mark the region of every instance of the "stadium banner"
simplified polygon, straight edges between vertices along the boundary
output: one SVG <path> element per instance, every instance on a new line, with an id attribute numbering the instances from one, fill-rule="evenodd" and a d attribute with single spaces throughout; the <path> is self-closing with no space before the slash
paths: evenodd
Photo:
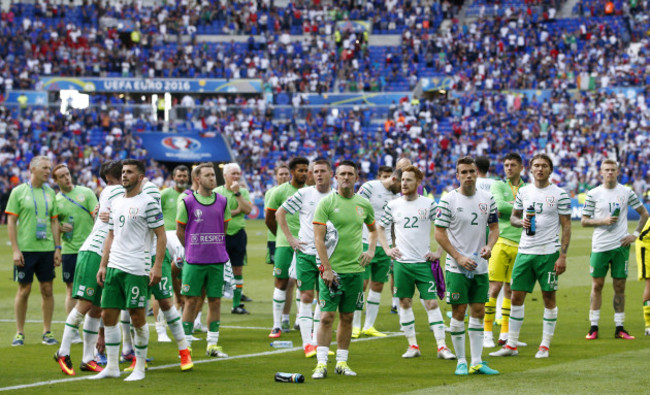
<path id="1" fill-rule="evenodd" d="M 422 78 L 420 81 L 420 85 L 423 92 L 427 92 L 445 90 L 451 90 L 453 86 L 453 79 L 449 77 L 441 76 L 436 76 L 432 77 Z"/>
<path id="2" fill-rule="evenodd" d="M 336 24 L 336 29 L 343 32 L 344 31 L 363 32 L 365 31 L 369 33 L 371 32 L 371 25 L 369 21 L 359 20 L 354 20 L 352 21 L 338 21 Z"/>
<path id="3" fill-rule="evenodd" d="M 40 80 L 44 90 L 55 91 L 70 89 L 86 92 L 107 92 L 124 93 L 128 92 L 143 93 L 212 93 L 216 92 L 227 93 L 262 93 L 262 81 L 258 79 L 235 79 L 231 80 L 221 79 L 203 79 L 181 78 L 168 79 L 162 78 L 107 78 L 85 77 L 51 77 L 41 76 Z"/>
<path id="4" fill-rule="evenodd" d="M 22 100 L 26 100 L 24 104 L 28 106 L 33 105 L 48 105 L 48 96 L 47 92 L 38 91 L 12 90 L 10 90 L 6 98 L 5 103 L 10 104 L 20 104 L 21 100 Z"/>
<path id="5" fill-rule="evenodd" d="M 411 92 L 392 93 L 384 92 L 380 92 L 376 93 L 368 93 L 332 94 L 308 94 L 304 96 L 308 105 L 326 105 L 330 106 L 343 105 L 355 105 L 378 106 L 388 106 L 392 104 L 398 105 L 401 99 L 407 97 L 409 101 L 413 98 Z"/>
<path id="6" fill-rule="evenodd" d="M 139 134 L 150 157 L 158 161 L 183 162 L 229 162 L 231 159 L 227 145 L 221 134 L 214 137 L 203 137 L 196 133 L 173 134 L 169 133 L 152 132 Z"/>

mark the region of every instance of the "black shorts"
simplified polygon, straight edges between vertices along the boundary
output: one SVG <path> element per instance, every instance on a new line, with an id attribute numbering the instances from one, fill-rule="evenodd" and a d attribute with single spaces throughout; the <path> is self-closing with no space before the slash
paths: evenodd
<path id="1" fill-rule="evenodd" d="M 74 280 L 74 277 L 77 259 L 78 254 L 63 254 L 62 257 L 62 278 L 64 283 L 68 283 L 72 284 Z"/>
<path id="2" fill-rule="evenodd" d="M 239 267 L 244 266 L 246 257 L 247 235 L 244 229 L 242 229 L 234 235 L 226 235 L 226 249 L 228 253 L 231 264 L 234 267 Z"/>
<path id="3" fill-rule="evenodd" d="M 32 284 L 34 275 L 35 273 L 39 282 L 50 282 L 55 278 L 54 261 L 54 251 L 50 251 L 46 252 L 22 252 L 25 264 L 23 267 L 14 266 L 14 280 L 23 284 Z"/>

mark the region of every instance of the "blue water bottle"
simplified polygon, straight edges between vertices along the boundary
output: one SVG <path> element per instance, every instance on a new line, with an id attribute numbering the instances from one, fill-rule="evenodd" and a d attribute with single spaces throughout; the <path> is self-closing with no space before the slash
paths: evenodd
<path id="1" fill-rule="evenodd" d="M 285 341 L 277 340 L 270 343 L 271 347 L 276 348 L 292 348 L 293 346 L 293 342 L 291 341 Z"/>
<path id="2" fill-rule="evenodd" d="M 533 204 L 526 209 L 526 217 L 529 219 L 530 223 L 530 227 L 526 229 L 526 235 L 530 236 L 534 236 L 536 232 L 536 215 L 535 210 Z"/>
<path id="3" fill-rule="evenodd" d="M 277 382 L 298 383 L 302 383 L 306 380 L 305 379 L 303 375 L 299 373 L 291 373 L 277 372 L 275 375 L 275 381 Z"/>

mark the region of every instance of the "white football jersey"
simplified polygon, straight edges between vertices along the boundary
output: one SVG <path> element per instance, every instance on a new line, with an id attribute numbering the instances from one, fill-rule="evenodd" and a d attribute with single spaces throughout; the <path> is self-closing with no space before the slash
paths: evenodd
<path id="1" fill-rule="evenodd" d="M 460 254 L 472 258 L 477 264 L 474 274 L 486 274 L 488 270 L 487 260 L 480 257 L 480 249 L 487 245 L 486 229 L 488 224 L 498 222 L 496 205 L 491 193 L 477 189 L 474 195 L 466 196 L 455 190 L 442 197 L 438 205 L 435 223 L 437 227 L 446 228 L 448 237 L 452 245 Z M 455 273 L 462 273 L 453 257 L 447 254 L 445 266 L 446 270 Z"/>
<path id="2" fill-rule="evenodd" d="M 108 234 L 109 224 L 97 218 L 89 235 L 86 239 L 79 251 L 89 251 L 94 252 L 101 256 L 103 254 L 103 250 L 105 239 Z M 124 188 L 120 185 L 113 185 L 111 186 L 107 186 L 101 193 L 99 199 L 99 207 L 97 214 L 108 212 L 110 213 L 112 201 L 118 197 L 124 195 Z"/>
<path id="3" fill-rule="evenodd" d="M 361 186 L 357 193 L 370 201 L 375 213 L 375 218 L 380 219 L 384 214 L 384 210 L 388 202 L 389 202 L 401 196 L 397 193 L 393 193 L 384 186 L 380 180 L 373 180 L 365 183 Z M 369 233 L 368 229 L 364 225 L 363 230 L 363 243 L 367 244 L 368 242 Z M 386 235 L 389 245 L 392 244 L 391 230 L 389 226 L 386 230 Z M 379 241 L 376 245 L 379 246 Z"/>
<path id="4" fill-rule="evenodd" d="M 155 237 L 153 229 L 164 225 L 163 216 L 159 203 L 147 194 L 141 193 L 128 199 L 125 194 L 115 199 L 112 204 L 111 216 L 109 222 L 109 229 L 113 231 L 114 237 L 110 252 L 108 267 L 113 267 L 134 275 L 148 275 L 151 267 L 152 248 Z"/>
<path id="5" fill-rule="evenodd" d="M 313 185 L 312 187 L 303 188 L 299 190 L 281 205 L 289 214 L 299 213 L 300 227 L 298 239 L 308 244 L 303 247 L 303 253 L 315 256 L 316 252 L 314 237 L 313 220 L 315 211 L 319 201 L 324 197 L 330 194 L 333 190 L 321 194 Z"/>
<path id="6" fill-rule="evenodd" d="M 426 261 L 425 256 L 430 250 L 430 244 L 431 226 L 435 220 L 436 204 L 431 198 L 420 196 L 416 199 L 410 202 L 403 197 L 388 202 L 384 211 L 384 215 L 379 219 L 379 224 L 386 229 L 390 229 L 394 223 L 395 243 L 402 256 L 397 260 L 402 263 L 418 263 Z"/>
<path id="7" fill-rule="evenodd" d="M 519 248 L 520 253 L 536 255 L 546 255 L 556 253 L 560 248 L 559 234 L 560 228 L 560 224 L 559 215 L 571 215 L 571 203 L 569 195 L 565 191 L 553 184 L 541 189 L 537 188 L 534 184 L 529 184 L 519 189 L 515 201 L 513 210 L 523 210 L 525 216 L 525 212 L 528 207 L 533 206 L 536 214 L 535 216 L 536 232 L 534 236 L 528 236 L 524 230 L 522 233 Z"/>
<path id="8" fill-rule="evenodd" d="M 496 180 L 490 178 L 484 177 L 478 177 L 476 181 L 476 187 L 477 189 L 485 191 L 489 193 L 491 192 L 491 186 L 495 181 Z"/>
<path id="9" fill-rule="evenodd" d="M 162 207 L 161 202 L 162 200 L 161 193 L 157 186 L 151 181 L 148 181 L 143 185 L 141 193 L 146 194 L 153 198 L 157 203 L 162 212 Z M 157 243 L 157 239 L 154 235 L 153 243 L 151 248 L 151 252 L 152 256 L 155 256 Z"/>
<path id="10" fill-rule="evenodd" d="M 618 202 L 620 209 L 620 214 L 616 223 L 612 225 L 602 226 L 597 226 L 594 230 L 592 241 L 592 251 L 599 252 L 609 251 L 621 246 L 620 240 L 628 234 L 628 223 L 627 219 L 628 207 L 635 209 L 639 208 L 642 204 L 633 190 L 618 183 L 614 189 L 608 189 L 601 185 L 593 189 L 588 192 L 582 214 L 590 217 L 594 219 L 603 219 L 611 216 Z"/>

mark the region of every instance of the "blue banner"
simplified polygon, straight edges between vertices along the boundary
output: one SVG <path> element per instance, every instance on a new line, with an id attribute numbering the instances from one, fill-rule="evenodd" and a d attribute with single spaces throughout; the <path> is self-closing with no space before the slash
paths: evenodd
<path id="1" fill-rule="evenodd" d="M 140 135 L 143 141 L 143 145 L 147 151 L 150 157 L 158 161 L 185 162 L 228 162 L 232 160 L 226 143 L 221 135 L 213 137 L 203 137 L 196 133 L 173 134 L 169 133 L 144 133 Z"/>
<path id="2" fill-rule="evenodd" d="M 30 91 L 10 90 L 6 98 L 6 103 L 20 103 L 19 98 L 24 95 L 26 99 L 25 104 L 29 106 L 34 105 L 48 105 L 48 96 L 47 92 L 35 91 Z"/>
<path id="3" fill-rule="evenodd" d="M 40 77 L 44 89 L 50 91 L 57 91 L 67 89 L 72 89 L 87 92 L 115 92 L 119 93 L 130 92 L 143 93 L 147 92 L 154 93 L 213 93 L 217 92 L 224 93 L 262 93 L 262 81 L 258 79 L 239 79 L 235 80 L 217 79 L 196 79 L 186 78 L 170 79 L 156 78 L 152 79 L 146 78 L 118 78 L 72 77 Z"/>
<path id="4" fill-rule="evenodd" d="M 413 98 L 411 92 L 394 93 L 382 92 L 377 93 L 366 93 L 334 94 L 310 94 L 306 95 L 307 104 L 312 105 L 361 105 L 372 106 L 383 105 L 387 106 L 393 104 L 398 105 L 402 98 L 407 97 L 409 101 Z"/>

